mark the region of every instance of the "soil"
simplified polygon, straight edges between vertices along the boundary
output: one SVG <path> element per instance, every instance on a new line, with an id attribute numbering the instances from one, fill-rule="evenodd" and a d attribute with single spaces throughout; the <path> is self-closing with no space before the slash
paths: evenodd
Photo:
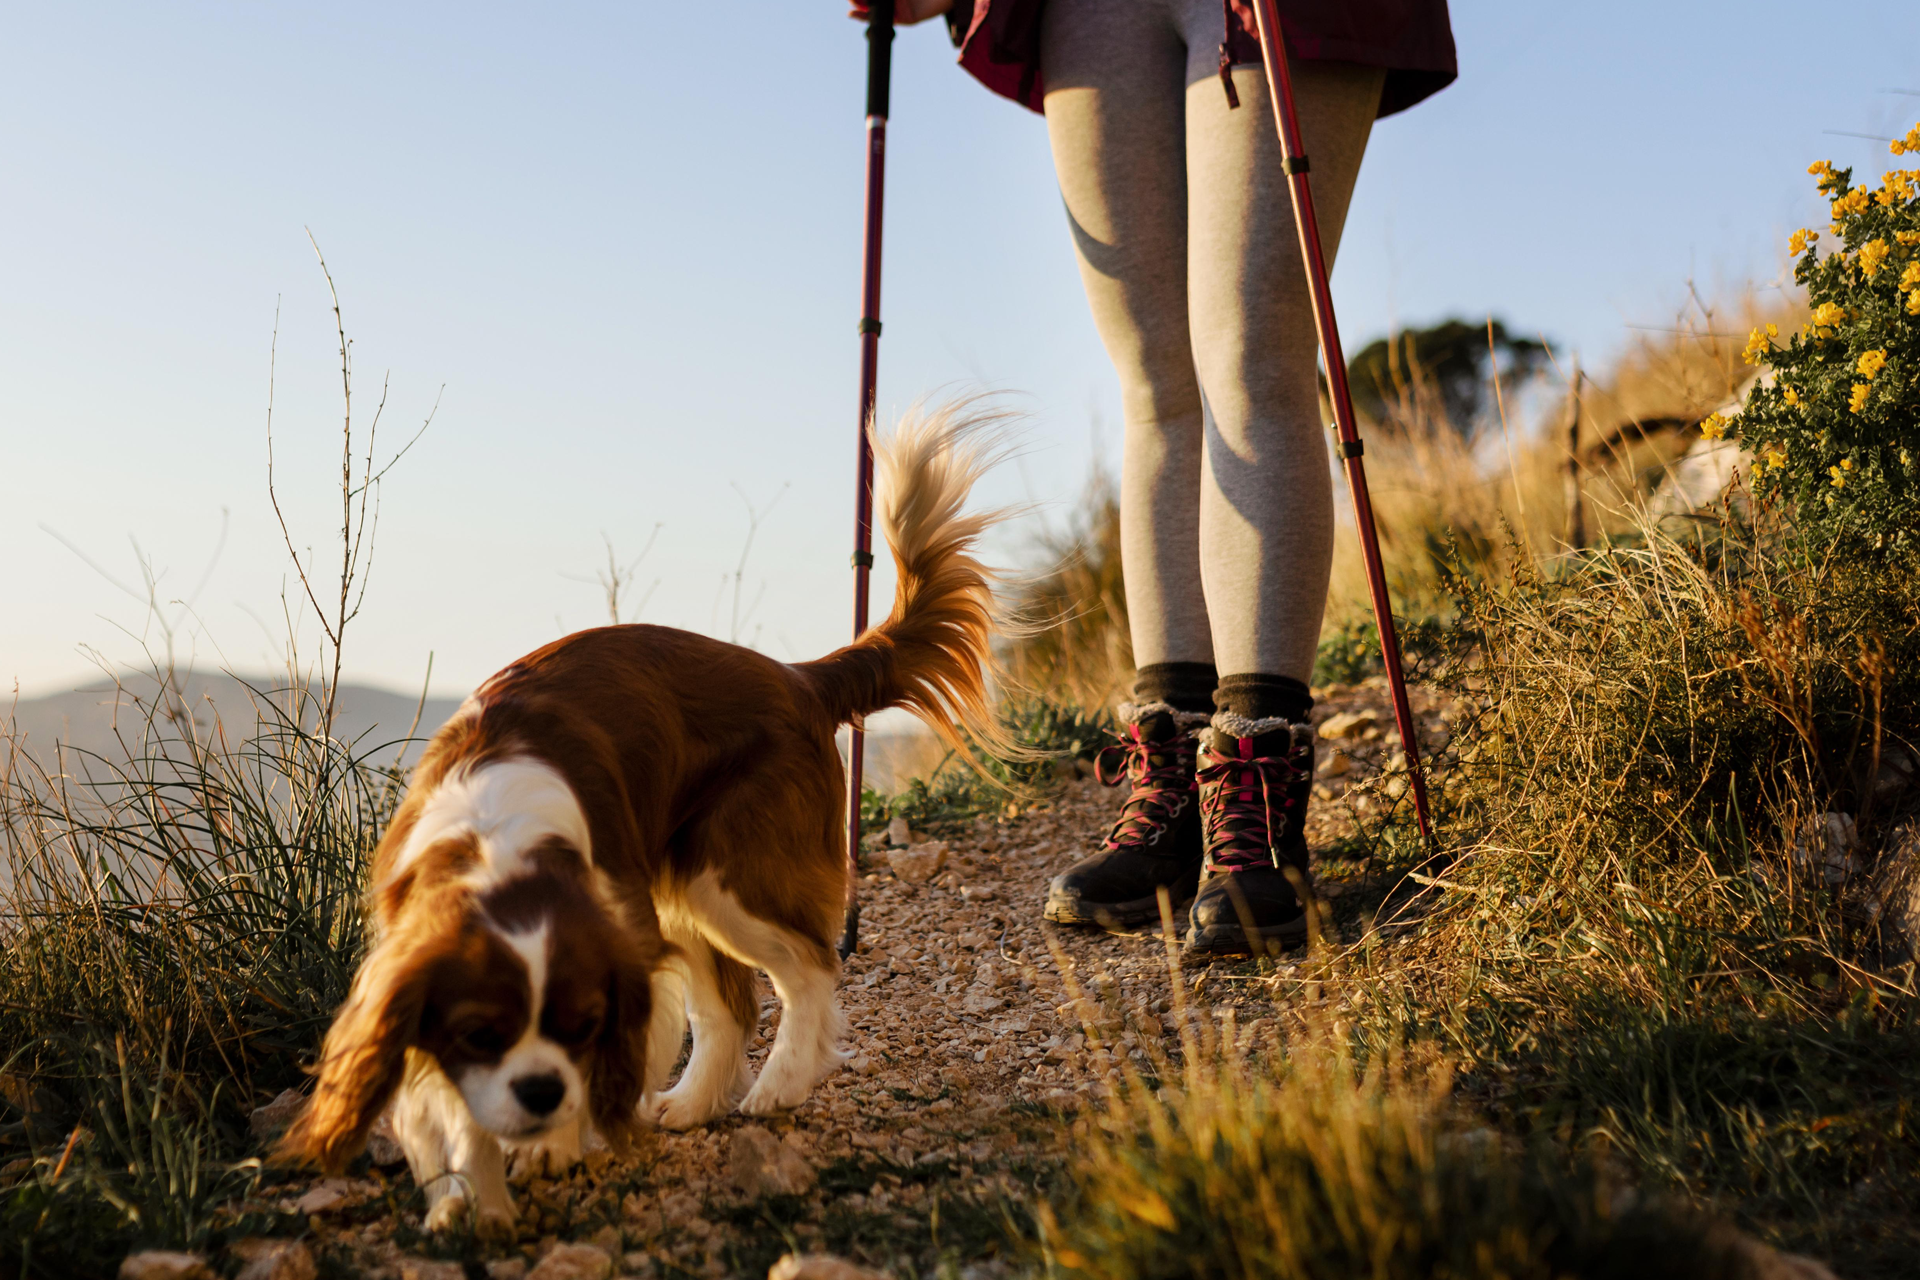
<path id="1" fill-rule="evenodd" d="M 1180 970 L 1155 931 L 1123 935 L 1045 925 L 1039 914 L 1048 879 L 1096 847 L 1123 795 L 1076 775 L 1044 802 L 940 836 L 947 849 L 940 871 L 917 884 L 893 874 L 887 849 L 866 851 L 860 947 L 846 965 L 840 991 L 851 1058 L 792 1115 L 768 1122 L 733 1116 L 689 1133 L 658 1132 L 625 1161 L 599 1149 L 567 1176 L 520 1183 L 521 1239 L 509 1245 L 421 1233 L 421 1203 L 403 1163 L 325 1184 L 289 1180 L 247 1208 L 279 1212 L 282 1225 L 305 1229 L 321 1273 L 431 1280 L 573 1275 L 574 1251 L 540 1265 L 562 1242 L 595 1245 L 609 1260 L 610 1276 L 762 1276 L 781 1253 L 826 1251 L 904 1276 L 941 1274 L 980 1280 L 1024 1269 L 1011 1243 L 1060 1173 L 1075 1114 L 1096 1101 L 1112 1062 L 1088 1049 L 1086 1029 L 1103 1026 L 1118 1050 L 1145 1062 L 1145 1040 L 1174 1035 L 1173 981 L 1194 1013 L 1229 1035 L 1252 1041 L 1272 1026 L 1273 995 L 1299 956 Z M 1381 803 L 1377 775 L 1390 750 L 1391 713 L 1377 684 L 1321 691 L 1314 720 L 1358 716 L 1342 737 L 1320 743 L 1320 780 L 1308 830 L 1312 845 L 1329 856 L 1349 847 L 1355 819 Z M 1340 906 L 1366 884 L 1359 862 L 1316 854 L 1315 881 L 1334 933 L 1366 927 L 1365 917 Z M 779 1007 L 767 992 L 754 1057 L 764 1057 Z M 1417 693 L 1425 730 L 1443 736 L 1445 713 Z"/>

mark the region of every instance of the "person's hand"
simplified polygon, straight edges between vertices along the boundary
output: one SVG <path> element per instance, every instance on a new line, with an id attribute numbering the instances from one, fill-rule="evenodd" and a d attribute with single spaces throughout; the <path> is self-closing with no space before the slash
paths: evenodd
<path id="1" fill-rule="evenodd" d="M 954 0 L 894 0 L 895 25 L 912 25 L 931 18 L 942 16 L 951 9 Z M 852 0 L 849 16 L 861 22 L 867 22 L 871 5 L 860 0 Z"/>

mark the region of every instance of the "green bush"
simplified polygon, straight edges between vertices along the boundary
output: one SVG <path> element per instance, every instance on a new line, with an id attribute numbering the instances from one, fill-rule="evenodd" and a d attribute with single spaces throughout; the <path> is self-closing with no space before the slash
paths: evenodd
<path id="1" fill-rule="evenodd" d="M 1757 494 L 1781 498 L 1817 537 L 1839 534 L 1875 548 L 1912 545 L 1920 535 L 1920 170 L 1891 169 L 1876 190 L 1852 184 L 1852 171 L 1821 161 L 1810 168 L 1831 205 L 1837 247 L 1822 255 L 1815 230 L 1795 231 L 1788 248 L 1798 259 L 1795 277 L 1806 289 L 1814 312 L 1804 329 L 1779 345 L 1774 325 L 1754 332 L 1747 348 L 1748 361 L 1772 368 L 1773 383 L 1756 389 L 1743 410 L 1731 420 L 1711 417 L 1702 428 L 1710 438 L 1732 429 L 1756 458 L 1752 483 Z M 1894 153 L 1920 152 L 1920 124 L 1893 146 Z"/>
<path id="2" fill-rule="evenodd" d="M 297 689 L 257 697 L 266 724 L 241 742 L 197 726 L 163 697 L 147 702 L 119 760 L 65 751 L 58 772 L 42 774 L 17 753 L 0 779 L 0 913 L 0 1069 L 30 1084 L 59 1124 L 17 1124 L 30 1166 L 0 1188 L 0 1275 L 71 1277 L 108 1274 L 128 1247 L 198 1247 L 234 1226 L 217 1208 L 258 1174 L 248 1112 L 283 1089 L 303 1085 L 303 1070 L 358 967 L 364 944 L 362 900 L 367 860 L 399 797 L 400 775 L 375 761 L 389 752 L 316 733 L 312 696 Z"/>

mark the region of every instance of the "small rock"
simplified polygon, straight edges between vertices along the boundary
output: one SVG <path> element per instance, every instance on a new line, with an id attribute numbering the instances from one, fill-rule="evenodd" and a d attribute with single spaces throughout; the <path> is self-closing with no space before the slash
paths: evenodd
<path id="1" fill-rule="evenodd" d="M 1323 778 L 1334 778 L 1343 776 L 1351 772 L 1353 765 L 1352 757 L 1344 750 L 1335 749 L 1331 751 L 1319 765 L 1318 772 Z"/>
<path id="2" fill-rule="evenodd" d="M 328 1212 L 342 1205 L 347 1197 L 348 1185 L 343 1179 L 326 1179 L 312 1187 L 294 1203 L 294 1212 L 302 1217 Z"/>
<path id="3" fill-rule="evenodd" d="M 637 1192 L 628 1194 L 622 1202 L 622 1216 L 632 1227 L 634 1234 L 643 1239 L 652 1239 L 661 1233 L 665 1225 L 664 1216 L 660 1207 L 645 1200 Z"/>
<path id="4" fill-rule="evenodd" d="M 889 856 L 889 864 L 897 878 L 910 883 L 921 883 L 931 879 L 945 863 L 948 850 L 944 841 L 929 841 L 902 849 L 894 849 Z"/>
<path id="5" fill-rule="evenodd" d="M 1006 1002 L 1000 998 L 979 994 L 968 994 L 962 1002 L 962 1012 L 972 1015 L 982 1015 L 991 1013 L 1003 1007 Z"/>
<path id="6" fill-rule="evenodd" d="M 898 847 L 904 847 L 912 843 L 912 833 L 908 822 L 904 817 L 896 816 L 889 822 L 886 833 L 888 844 Z"/>
<path id="7" fill-rule="evenodd" d="M 771 1195 L 800 1195 L 811 1189 L 816 1179 L 815 1170 L 802 1153 L 778 1139 L 766 1129 L 756 1126 L 746 1126 L 734 1133 L 729 1150 L 728 1177 L 733 1186 L 748 1197 L 756 1199 Z"/>
<path id="8" fill-rule="evenodd" d="M 786 1254 L 773 1264 L 768 1273 L 768 1280 L 890 1280 L 884 1273 L 865 1268 L 844 1259 L 824 1254 L 812 1254 L 801 1256 Z"/>
<path id="9" fill-rule="evenodd" d="M 213 1273 L 202 1256 L 190 1253 L 156 1250 L 132 1253 L 124 1258 L 118 1272 L 119 1280 L 214 1280 Z"/>
<path id="10" fill-rule="evenodd" d="M 558 1244 L 527 1274 L 526 1280 L 605 1280 L 612 1273 L 612 1258 L 605 1252 L 590 1245 L 576 1244 Z"/>
<path id="11" fill-rule="evenodd" d="M 1359 737 L 1377 726 L 1377 717 L 1366 711 L 1354 711 L 1334 714 L 1323 721 L 1318 730 L 1318 734 L 1322 739 L 1337 740 Z"/>
<path id="12" fill-rule="evenodd" d="M 991 886 L 968 885 L 962 887 L 960 892 L 963 899 L 970 902 L 983 902 L 995 900 L 996 892 Z"/>
<path id="13" fill-rule="evenodd" d="M 286 1089 L 264 1105 L 254 1109 L 249 1115 L 249 1129 L 256 1139 L 265 1140 L 277 1136 L 306 1107 L 307 1097 L 295 1089 Z"/>
<path id="14" fill-rule="evenodd" d="M 617 1259 L 624 1247 L 622 1235 L 618 1229 L 610 1225 L 602 1228 L 585 1242 L 605 1253 L 611 1258 Z"/>
<path id="15" fill-rule="evenodd" d="M 525 1280 L 529 1267 L 527 1260 L 518 1256 L 496 1260 L 487 1264 L 487 1273 L 490 1280 Z"/>
<path id="16" fill-rule="evenodd" d="M 465 1280 L 465 1271 L 458 1263 L 414 1258 L 408 1258 L 400 1260 L 400 1280 Z"/>
<path id="17" fill-rule="evenodd" d="M 315 1280 L 317 1271 L 314 1257 L 306 1244 L 296 1240 L 243 1240 L 233 1246 L 233 1252 L 246 1260 L 235 1280 Z"/>
<path id="18" fill-rule="evenodd" d="M 378 1168 L 390 1168 L 404 1163 L 406 1157 L 388 1118 L 383 1115 L 370 1130 L 366 1151 L 371 1163 Z"/>

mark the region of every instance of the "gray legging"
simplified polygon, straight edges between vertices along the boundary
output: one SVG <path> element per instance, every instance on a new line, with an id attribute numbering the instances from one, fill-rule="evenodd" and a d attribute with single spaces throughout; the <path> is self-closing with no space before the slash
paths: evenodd
<path id="1" fill-rule="evenodd" d="M 1135 662 L 1213 662 L 1222 676 L 1254 672 L 1309 680 L 1324 608 L 1333 546 L 1333 499 L 1318 393 L 1315 332 L 1264 74 L 1258 65 L 1233 69 L 1240 109 L 1230 111 L 1217 72 L 1224 17 L 1219 0 L 1049 0 L 1042 29 L 1046 116 L 1057 171 L 1094 318 L 1122 382 L 1124 426 L 1121 538 Z M 1329 256 L 1336 246 L 1380 97 L 1384 71 L 1349 64 L 1295 61 L 1294 84 L 1322 236 Z"/>

